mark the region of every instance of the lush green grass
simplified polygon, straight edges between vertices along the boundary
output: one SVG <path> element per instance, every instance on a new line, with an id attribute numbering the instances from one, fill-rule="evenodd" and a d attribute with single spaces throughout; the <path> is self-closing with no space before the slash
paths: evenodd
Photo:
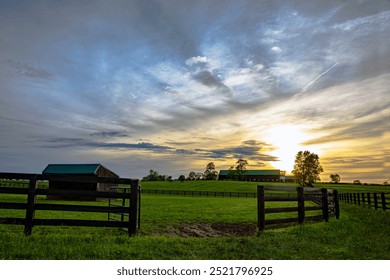
<path id="1" fill-rule="evenodd" d="M 36 227 L 32 236 L 23 237 L 21 226 L 0 226 L 0 258 L 5 259 L 390 259 L 390 242 L 388 236 L 390 221 L 389 213 L 345 205 L 342 208 L 343 217 L 339 220 L 332 219 L 329 223 L 312 223 L 294 227 L 267 231 L 263 233 L 248 237 L 229 237 L 193 238 L 173 237 L 166 235 L 128 237 L 117 229 L 59 228 Z"/>
<path id="2" fill-rule="evenodd" d="M 267 230 L 263 233 L 252 231 L 248 236 L 208 237 L 181 237 L 180 227 L 184 225 L 207 225 L 216 223 L 233 224 L 249 224 L 255 226 L 256 220 L 256 198 L 226 198 L 142 195 L 142 206 L 141 231 L 134 237 L 129 238 L 122 229 L 73 227 L 51 227 L 37 226 L 33 228 L 33 234 L 27 237 L 23 236 L 23 226 L 15 225 L 0 225 L 0 259 L 390 259 L 390 240 L 388 236 L 390 229 L 390 212 L 342 204 L 340 221 L 332 218 L 329 222 L 309 223 L 281 229 Z M 200 188 L 211 191 L 223 187 L 237 191 L 255 190 L 257 183 L 233 182 L 203 182 L 198 186 L 196 182 L 172 183 L 159 183 L 142 183 L 142 187 L 176 189 L 178 185 L 182 188 Z M 39 218 L 80 218 L 80 215 L 86 215 L 90 218 L 107 219 L 105 214 L 82 214 L 67 212 L 43 212 L 37 211 L 35 215 Z M 0 216 L 24 216 L 23 211 L 1 209 Z M 0 195 L 0 201 L 20 201 L 26 197 L 15 195 Z M 68 202 L 46 201 L 44 197 L 38 197 L 38 202 L 83 204 L 87 202 Z M 106 205 L 108 202 L 92 202 L 97 205 Z"/>
<path id="3" fill-rule="evenodd" d="M 283 186 L 296 187 L 300 185 L 294 183 L 283 183 L 261 182 L 250 182 L 228 181 L 200 181 L 168 182 L 160 181 L 162 182 L 152 182 L 142 181 L 140 186 L 144 189 L 171 190 L 206 191 L 229 192 L 256 192 L 257 185 L 270 186 Z M 314 185 L 314 187 L 321 188 L 337 189 L 342 192 L 390 192 L 390 186 L 370 185 L 337 184 L 319 183 Z"/>

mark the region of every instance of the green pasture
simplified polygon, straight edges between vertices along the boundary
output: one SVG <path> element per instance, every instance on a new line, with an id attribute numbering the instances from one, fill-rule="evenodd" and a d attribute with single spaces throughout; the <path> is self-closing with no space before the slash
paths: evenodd
<path id="1" fill-rule="evenodd" d="M 284 183 L 262 182 L 225 181 L 192 181 L 176 182 L 158 181 L 154 182 L 142 181 L 140 184 L 143 189 L 172 190 L 204 191 L 229 192 L 256 192 L 257 187 L 258 185 L 267 186 L 288 186 L 293 188 L 299 186 L 297 183 Z M 323 188 L 336 189 L 340 192 L 390 192 L 390 186 L 374 185 L 364 185 L 342 184 L 322 183 L 318 183 L 313 185 L 316 188 Z"/>
<path id="2" fill-rule="evenodd" d="M 23 236 L 23 225 L 0 225 L 0 259 L 390 259 L 390 216 L 389 211 L 375 210 L 366 207 L 349 205 L 341 202 L 341 216 L 339 221 L 332 217 L 329 222 L 310 222 L 285 228 L 271 229 L 261 232 L 256 232 L 256 198 L 202 197 L 179 196 L 144 194 L 142 197 L 141 230 L 135 237 L 128 237 L 124 230 L 112 228 L 61 227 L 34 226 L 32 235 L 27 237 Z M 142 188 L 159 189 L 185 189 L 190 190 L 252 192 L 256 190 L 257 183 L 243 182 L 198 182 L 141 182 Z M 219 225 L 219 227 L 234 225 L 245 225 L 244 229 L 248 228 L 248 232 L 244 233 L 213 237 L 196 237 L 192 235 L 185 235 L 187 228 L 203 229 Z M 107 219 L 107 214 L 50 211 L 48 212 L 36 211 L 36 218 L 70 218 Z M 49 201 L 43 196 L 37 196 L 37 202 L 48 203 L 107 205 L 107 201 L 93 202 Z M 0 217 L 24 217 L 24 211 L 0 209 Z M 23 202 L 26 197 L 22 195 L 0 195 L 0 201 Z M 287 202 L 272 202 L 272 206 L 292 206 Z M 372 190 L 373 186 L 361 186 L 365 191 Z M 282 218 L 286 214 L 272 214 Z M 344 189 L 350 186 L 339 186 Z"/>

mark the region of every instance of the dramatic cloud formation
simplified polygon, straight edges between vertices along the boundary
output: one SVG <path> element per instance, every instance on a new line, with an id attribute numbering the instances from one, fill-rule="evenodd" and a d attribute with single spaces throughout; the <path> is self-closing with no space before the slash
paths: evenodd
<path id="1" fill-rule="evenodd" d="M 248 160 L 251 168 L 279 168 L 291 172 L 295 154 L 300 150 L 308 149 L 319 154 L 325 170 L 323 180 L 328 181 L 330 173 L 338 173 L 343 181 L 359 180 L 380 183 L 389 179 L 390 67 L 390 2 L 386 0 L 315 1 L 293 0 L 230 1 L 226 0 L 205 1 L 91 1 L 17 1 L 5 0 L 0 2 L 0 171 L 41 172 L 48 163 L 100 162 L 125 177 L 143 177 L 151 168 L 175 176 L 195 170 L 202 172 L 209 161 L 214 161 L 218 169 L 228 169 L 240 156 Z"/>

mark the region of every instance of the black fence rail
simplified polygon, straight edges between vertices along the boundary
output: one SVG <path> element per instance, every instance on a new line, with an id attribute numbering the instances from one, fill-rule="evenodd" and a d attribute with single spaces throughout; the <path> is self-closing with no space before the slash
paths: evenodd
<path id="1" fill-rule="evenodd" d="M 258 208 L 258 229 L 264 232 L 266 225 L 276 225 L 292 223 L 302 223 L 306 220 L 324 220 L 328 222 L 329 218 L 334 216 L 339 220 L 340 212 L 338 194 L 337 190 L 330 191 L 325 188 L 307 188 L 299 187 L 295 188 L 280 186 L 282 187 L 270 187 L 258 186 L 257 190 L 258 194 L 258 198 L 257 202 Z M 266 219 L 266 214 L 283 213 L 293 213 L 297 213 L 297 217 L 289 218 Z M 297 202 L 296 206 L 282 207 L 270 207 L 268 203 L 266 207 L 266 202 L 293 202 Z M 267 190 L 273 191 L 288 192 L 295 191 L 295 195 L 290 196 L 284 193 L 279 197 L 266 194 Z M 318 205 L 310 206 L 304 205 L 308 201 Z M 308 215 L 306 213 L 316 211 L 314 214 Z M 321 214 L 317 215 L 319 211 Z"/>
<path id="2" fill-rule="evenodd" d="M 350 204 L 372 207 L 376 210 L 378 209 L 382 209 L 384 211 L 389 208 L 390 202 L 390 192 L 360 192 L 356 193 L 342 193 L 338 196 L 340 196 L 340 200 Z"/>
<path id="3" fill-rule="evenodd" d="M 258 193 L 252 192 L 229 192 L 225 191 L 221 192 L 215 191 L 209 191 L 187 190 L 177 190 L 155 189 L 141 189 L 142 194 L 155 194 L 160 195 L 183 196 L 192 196 L 211 197 L 230 198 L 228 197 L 245 198 L 256 198 Z M 289 193 L 269 193 L 268 196 L 281 197 L 289 197 L 294 195 Z M 289 190 L 295 190 L 295 188 L 290 187 Z"/>
<path id="4" fill-rule="evenodd" d="M 0 187 L 0 194 L 11 194 L 26 195 L 26 203 L 3 201 L 0 195 L 0 210 L 4 209 L 25 210 L 25 218 L 4 217 L 0 217 L 0 223 L 5 224 L 17 224 L 24 225 L 24 231 L 25 235 L 31 235 L 33 227 L 38 225 L 55 226 L 80 226 L 103 227 L 115 227 L 126 228 L 129 235 L 136 234 L 139 216 L 138 210 L 139 208 L 139 180 L 120 178 L 100 178 L 92 176 L 78 176 L 62 175 L 64 176 L 18 173 L 0 173 L 0 179 L 8 179 L 29 180 L 28 188 L 16 187 Z M 38 181 L 50 181 L 48 180 L 62 181 L 72 183 L 101 183 L 120 184 L 129 186 L 130 192 L 126 193 L 116 192 L 104 192 L 80 190 L 49 189 L 43 189 L 38 187 Z M 35 218 L 35 211 L 70 211 L 83 212 L 106 213 L 110 212 L 127 213 L 128 220 L 124 221 L 119 221 L 80 219 L 39 219 Z M 123 199 L 130 201 L 125 205 L 114 209 L 108 206 L 61 204 L 37 203 L 36 198 L 37 195 L 56 196 L 70 196 L 74 198 L 100 198 Z"/>
<path id="5" fill-rule="evenodd" d="M 212 191 L 180 190 L 175 190 L 153 189 L 142 189 L 141 193 L 146 194 L 171 195 L 172 196 L 194 196 L 215 197 L 233 197 L 250 198 L 254 198 L 256 197 L 256 193 L 244 192 L 222 192 Z"/>

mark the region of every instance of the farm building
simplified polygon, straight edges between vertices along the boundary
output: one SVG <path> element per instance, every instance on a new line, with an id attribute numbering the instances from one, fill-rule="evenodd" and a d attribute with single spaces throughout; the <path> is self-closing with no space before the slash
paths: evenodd
<path id="1" fill-rule="evenodd" d="M 245 180 L 248 181 L 253 181 L 266 182 L 264 181 L 271 182 L 279 182 L 281 179 L 281 171 L 279 170 L 246 170 L 244 174 Z M 221 180 L 225 180 L 232 179 L 231 175 L 228 173 L 232 172 L 228 170 L 220 170 L 218 179 Z"/>
<path id="2" fill-rule="evenodd" d="M 119 178 L 119 176 L 107 168 L 100 164 L 49 164 L 42 172 L 42 174 L 47 175 L 64 175 L 68 176 L 72 175 L 79 176 L 90 176 L 114 178 Z M 75 190 L 98 191 L 109 191 L 113 184 L 105 183 L 92 183 L 72 182 L 68 182 L 49 180 L 49 189 L 58 189 Z M 47 198 L 55 199 L 60 197 L 51 197 L 53 196 Z M 65 196 L 60 198 L 66 198 Z"/>
<path id="3" fill-rule="evenodd" d="M 281 181 L 287 183 L 295 183 L 296 181 L 295 176 L 290 175 L 286 175 L 288 176 L 281 177 Z"/>

